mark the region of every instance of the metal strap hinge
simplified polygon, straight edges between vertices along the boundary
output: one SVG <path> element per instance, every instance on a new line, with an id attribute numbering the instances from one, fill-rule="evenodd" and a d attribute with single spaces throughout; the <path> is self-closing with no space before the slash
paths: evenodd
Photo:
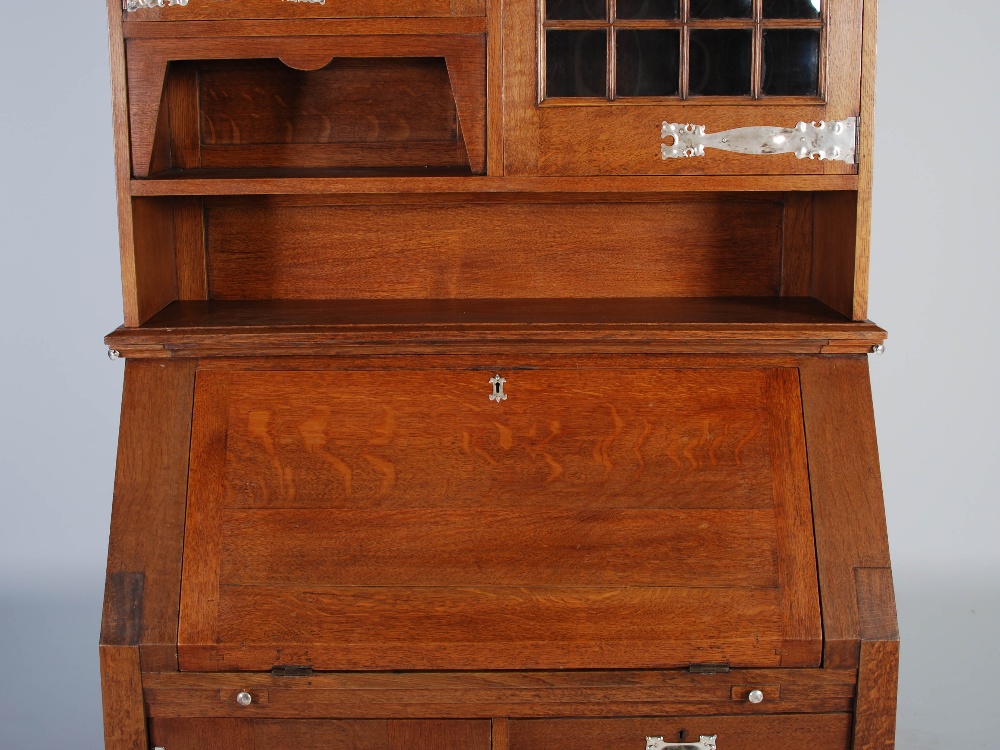
<path id="1" fill-rule="evenodd" d="M 271 671 L 272 675 L 276 677 L 309 677 L 313 675 L 313 668 L 309 666 L 299 665 L 275 665 Z"/>
<path id="2" fill-rule="evenodd" d="M 800 122 L 792 128 L 776 126 L 758 126 L 742 127 L 708 134 L 706 125 L 662 122 L 661 139 L 669 141 L 661 144 L 661 159 L 705 157 L 707 148 L 755 156 L 782 154 L 794 154 L 797 158 L 840 161 L 856 165 L 858 148 L 858 118 L 851 117 L 838 121 Z"/>

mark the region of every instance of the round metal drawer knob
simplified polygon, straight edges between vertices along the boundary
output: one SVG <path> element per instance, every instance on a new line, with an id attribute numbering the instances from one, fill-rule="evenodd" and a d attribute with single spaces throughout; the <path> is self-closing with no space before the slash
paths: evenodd
<path id="1" fill-rule="evenodd" d="M 244 691 L 239 693 L 236 698 L 238 704 L 245 707 L 250 705 L 252 702 L 252 697 L 250 693 Z"/>
<path id="2" fill-rule="evenodd" d="M 753 704 L 760 704 L 764 699 L 764 693 L 760 690 L 753 690 L 749 693 L 748 700 Z"/>

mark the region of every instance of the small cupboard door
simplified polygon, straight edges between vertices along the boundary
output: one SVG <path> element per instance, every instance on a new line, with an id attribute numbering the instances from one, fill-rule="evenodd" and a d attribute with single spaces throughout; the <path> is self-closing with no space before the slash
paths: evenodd
<path id="1" fill-rule="evenodd" d="M 675 145 L 673 136 L 663 138 L 662 123 L 703 126 L 707 135 L 747 127 L 794 128 L 801 122 L 842 121 L 859 115 L 863 0 L 504 0 L 504 162 L 507 175 L 802 174 L 850 174 L 855 165 L 841 160 L 798 159 L 793 153 L 751 155 L 724 150 L 735 146 L 732 138 L 723 149 L 707 147 L 703 156 L 662 159 L 661 144 Z M 780 135 L 776 147 L 784 149 L 788 139 Z"/>
<path id="2" fill-rule="evenodd" d="M 196 384 L 178 654 L 182 670 L 268 670 L 279 664 L 309 665 L 318 670 L 624 668 L 666 668 L 722 662 L 741 667 L 818 666 L 822 644 L 812 524 L 797 370 L 793 369 L 589 369 L 580 367 L 504 371 L 504 384 L 482 370 L 202 370 Z"/>

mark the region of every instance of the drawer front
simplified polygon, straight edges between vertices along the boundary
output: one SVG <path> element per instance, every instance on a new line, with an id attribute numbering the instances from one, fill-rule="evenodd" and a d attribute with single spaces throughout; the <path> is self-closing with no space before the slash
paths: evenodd
<path id="1" fill-rule="evenodd" d="M 152 745 L 167 750 L 205 750 L 209 748 L 229 750 L 491 750 L 490 720 L 272 720 L 250 719 L 151 719 L 149 728 Z"/>
<path id="2" fill-rule="evenodd" d="M 192 670 L 268 670 L 275 664 L 307 664 L 321 670 L 396 669 L 667 668 L 722 661 L 738 666 L 817 666 L 821 635 L 798 378 L 794 369 L 543 369 L 507 371 L 502 385 L 487 371 L 202 371 L 197 380 L 181 606 L 180 657 L 182 668 Z"/>
<path id="3" fill-rule="evenodd" d="M 509 722 L 509 750 L 541 750 L 560 747 L 571 747 L 575 750 L 642 750 L 647 747 L 647 738 L 662 738 L 663 743 L 699 742 L 699 738 L 715 736 L 718 750 L 791 750 L 801 748 L 811 750 L 848 750 L 850 746 L 851 715 L 847 714 L 821 714 L 816 715 L 679 717 L 667 718 L 616 719 L 519 720 Z M 660 743 L 652 742 L 652 747 L 663 747 Z"/>

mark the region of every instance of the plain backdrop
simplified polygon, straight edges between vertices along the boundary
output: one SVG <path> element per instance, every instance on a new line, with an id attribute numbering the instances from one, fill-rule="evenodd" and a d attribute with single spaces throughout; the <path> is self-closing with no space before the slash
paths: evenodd
<path id="1" fill-rule="evenodd" d="M 870 316 L 890 332 L 887 354 L 871 363 L 902 643 L 898 744 L 901 749 L 1000 748 L 1000 715 L 994 694 L 1000 658 L 1000 488 L 997 327 L 1000 270 L 998 152 L 991 134 L 1000 116 L 1000 2 L 881 1 Z M 102 0 L 4 0 L 0 19 L 0 442 L 0 749 L 96 750 L 102 746 L 97 649 L 123 366 L 108 361 L 101 337 L 121 322 L 105 9 Z"/>

